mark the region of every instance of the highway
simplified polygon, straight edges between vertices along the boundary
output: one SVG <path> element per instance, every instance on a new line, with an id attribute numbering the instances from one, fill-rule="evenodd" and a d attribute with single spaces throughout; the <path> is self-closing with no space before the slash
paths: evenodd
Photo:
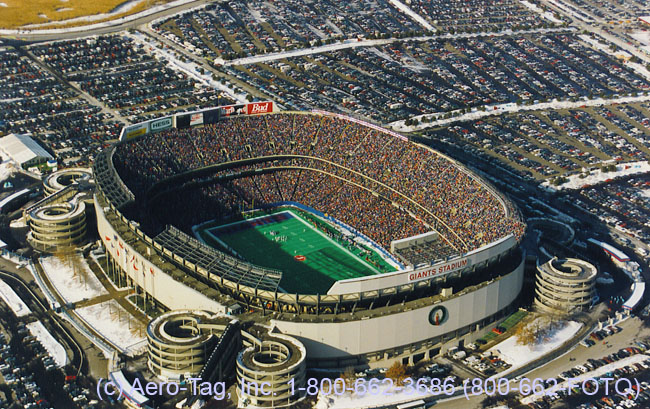
<path id="1" fill-rule="evenodd" d="M 19 284 L 30 296 L 30 300 L 22 300 L 29 302 L 32 306 L 36 305 L 40 308 L 32 310 L 34 314 L 43 324 L 47 324 L 46 317 L 51 319 L 51 322 L 54 322 L 58 328 L 58 333 L 64 334 L 66 339 L 65 342 L 69 347 L 73 347 L 77 350 L 73 354 L 75 358 L 78 358 L 78 363 L 72 362 L 72 366 L 77 368 L 77 377 L 81 374 L 84 362 L 84 354 L 83 350 L 66 328 L 59 323 L 59 318 L 47 308 L 25 282 L 20 277 L 0 270 L 0 277 L 9 283 L 11 283 L 14 288 Z"/>
<path id="2" fill-rule="evenodd" d="M 40 42 L 70 39 L 86 36 L 106 34 L 114 33 L 130 29 L 134 29 L 139 26 L 146 24 L 156 19 L 179 13 L 191 8 L 214 2 L 209 0 L 196 0 L 185 4 L 167 9 L 145 16 L 121 23 L 117 23 L 103 27 L 89 29 L 85 26 L 70 28 L 62 33 L 40 33 L 36 30 L 29 32 L 20 33 L 12 36 L 0 36 L 3 42 L 10 45 L 19 45 Z"/>

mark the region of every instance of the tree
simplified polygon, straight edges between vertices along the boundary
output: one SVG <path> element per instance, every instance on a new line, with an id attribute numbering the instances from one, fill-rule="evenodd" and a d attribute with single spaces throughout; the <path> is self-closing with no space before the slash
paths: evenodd
<path id="1" fill-rule="evenodd" d="M 532 322 L 528 324 L 522 324 L 518 326 L 514 334 L 516 340 L 516 344 L 521 345 L 535 345 L 537 338 L 537 333 L 539 329 L 539 325 L 535 326 Z"/>
<path id="2" fill-rule="evenodd" d="M 407 367 L 399 362 L 395 362 L 385 373 L 386 378 L 392 379 L 396 385 L 401 386 L 407 374 Z"/>
<path id="3" fill-rule="evenodd" d="M 354 385 L 357 380 L 357 377 L 354 371 L 353 367 L 347 367 L 343 373 L 341 373 L 339 377 L 343 379 L 347 388 L 350 385 Z"/>
<path id="4" fill-rule="evenodd" d="M 554 186 L 558 186 L 567 182 L 568 182 L 568 179 L 564 177 L 560 176 L 559 176 L 553 180 L 552 183 Z"/>

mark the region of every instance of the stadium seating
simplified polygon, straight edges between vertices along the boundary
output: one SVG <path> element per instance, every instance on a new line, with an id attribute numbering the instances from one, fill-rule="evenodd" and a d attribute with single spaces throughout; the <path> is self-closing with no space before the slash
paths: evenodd
<path id="1" fill-rule="evenodd" d="M 275 155 L 285 155 L 281 160 L 239 164 L 220 174 L 277 168 L 273 173 L 257 174 L 207 185 L 180 195 L 178 200 L 159 207 L 158 223 L 173 223 L 184 231 L 205 220 L 230 217 L 244 209 L 285 201 L 296 201 L 331 215 L 362 232 L 386 248 L 390 247 L 390 241 L 437 229 L 447 244 L 459 251 L 469 251 L 511 234 L 520 239 L 526 227 L 511 208 L 507 208 L 484 183 L 435 152 L 391 135 L 336 116 L 288 113 L 231 118 L 217 124 L 187 129 L 173 129 L 150 135 L 118 146 L 113 160 L 119 174 L 138 199 L 155 184 L 173 175 L 214 164 Z"/>

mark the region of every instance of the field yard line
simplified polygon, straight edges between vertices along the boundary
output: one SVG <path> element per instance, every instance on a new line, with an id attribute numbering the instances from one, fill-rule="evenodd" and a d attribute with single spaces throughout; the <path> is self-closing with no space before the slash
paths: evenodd
<path id="1" fill-rule="evenodd" d="M 316 232 L 322 236 L 328 241 L 332 243 L 352 257 L 354 259 L 368 267 L 377 274 L 383 274 L 373 266 L 351 252 L 333 240 L 323 233 L 317 228 L 315 228 L 304 220 L 298 215 L 289 210 L 286 211 L 293 214 L 296 218 Z"/>

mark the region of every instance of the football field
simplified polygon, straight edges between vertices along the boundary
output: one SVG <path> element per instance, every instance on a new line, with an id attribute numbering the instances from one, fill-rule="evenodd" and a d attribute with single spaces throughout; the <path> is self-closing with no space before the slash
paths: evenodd
<path id="1" fill-rule="evenodd" d="M 291 210 L 284 210 L 276 213 L 215 227 L 208 227 L 200 236 L 204 239 L 211 238 L 224 247 L 228 247 L 250 262 L 258 265 L 282 270 L 284 275 L 279 286 L 288 293 L 325 294 L 335 281 L 381 273 L 374 266 L 354 254 L 346 248 L 329 237 Z"/>

